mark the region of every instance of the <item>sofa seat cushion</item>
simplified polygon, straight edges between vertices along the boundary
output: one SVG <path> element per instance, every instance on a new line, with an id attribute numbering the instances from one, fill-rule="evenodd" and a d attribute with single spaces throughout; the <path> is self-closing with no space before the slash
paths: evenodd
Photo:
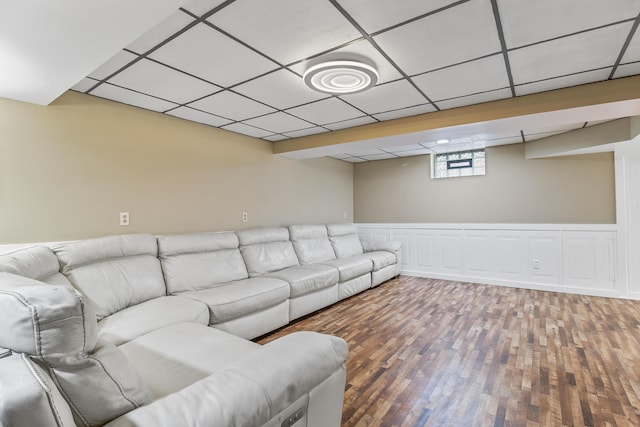
<path id="1" fill-rule="evenodd" d="M 342 258 L 324 262 L 322 263 L 337 269 L 339 273 L 339 282 L 342 283 L 355 278 L 359 277 L 372 271 L 373 263 L 370 258 L 363 256 L 352 256 L 354 257 Z"/>
<path id="2" fill-rule="evenodd" d="M 225 369 L 228 365 L 261 347 L 253 342 L 213 328 L 191 323 L 180 323 L 155 330 L 119 347 L 145 381 L 156 399 L 177 391 L 215 372 Z"/>
<path id="3" fill-rule="evenodd" d="M 278 278 L 253 278 L 231 282 L 208 289 L 179 293 L 180 296 L 203 302 L 209 307 L 210 317 L 209 324 L 214 324 L 223 322 L 244 316 L 274 306 L 287 300 L 290 295 L 289 283 L 279 279 Z"/>
<path id="4" fill-rule="evenodd" d="M 129 307 L 111 315 L 98 322 L 99 337 L 116 345 L 120 345 L 156 329 L 183 322 L 192 322 L 208 326 L 209 320 L 209 311 L 206 304 L 192 299 L 178 296 L 163 296 Z"/>
<path id="5" fill-rule="evenodd" d="M 265 275 L 264 277 L 274 277 L 288 282 L 290 286 L 290 297 L 292 298 L 304 295 L 329 287 L 338 283 L 338 270 L 330 266 L 319 264 L 308 265 L 292 267 Z"/>
<path id="6" fill-rule="evenodd" d="M 397 264 L 396 254 L 385 251 L 374 251 L 372 252 L 367 252 L 362 256 L 369 258 L 373 263 L 373 271 L 378 271 L 388 266 Z"/>

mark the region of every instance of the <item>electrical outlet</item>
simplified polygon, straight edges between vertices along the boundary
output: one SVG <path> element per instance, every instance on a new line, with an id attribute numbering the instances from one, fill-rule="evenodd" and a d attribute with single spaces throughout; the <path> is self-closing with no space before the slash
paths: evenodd
<path id="1" fill-rule="evenodd" d="M 130 219 L 129 212 L 120 212 L 120 220 L 119 222 L 120 226 L 129 226 L 130 224 Z"/>
<path id="2" fill-rule="evenodd" d="M 348 212 L 346 211 L 344 211 L 343 217 L 344 219 L 348 219 Z"/>
<path id="3" fill-rule="evenodd" d="M 532 268 L 535 269 L 539 269 L 541 268 L 540 264 L 540 260 L 536 259 L 534 259 L 532 263 Z"/>
<path id="4" fill-rule="evenodd" d="M 243 212 L 242 215 L 242 221 L 243 223 L 247 223 L 248 221 L 248 214 L 247 212 Z"/>

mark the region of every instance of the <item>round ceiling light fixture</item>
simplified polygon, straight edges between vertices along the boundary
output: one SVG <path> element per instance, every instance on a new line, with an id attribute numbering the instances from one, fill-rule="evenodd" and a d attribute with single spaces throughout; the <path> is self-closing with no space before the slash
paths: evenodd
<path id="1" fill-rule="evenodd" d="M 446 144 L 450 142 L 450 140 L 448 139 L 441 139 L 436 141 L 436 144 Z"/>
<path id="2" fill-rule="evenodd" d="M 374 86 L 378 80 L 378 73 L 375 68 L 367 64 L 356 61 L 345 61 L 333 61 L 321 63 L 313 66 L 306 70 L 303 76 L 303 80 L 308 87 L 319 92 L 330 94 L 348 94 L 360 92 Z"/>

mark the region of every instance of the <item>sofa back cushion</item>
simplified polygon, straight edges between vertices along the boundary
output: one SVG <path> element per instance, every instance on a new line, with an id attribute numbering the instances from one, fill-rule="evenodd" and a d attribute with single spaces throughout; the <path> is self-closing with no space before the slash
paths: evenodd
<path id="1" fill-rule="evenodd" d="M 158 246 L 160 259 L 168 292 L 172 294 L 187 291 L 192 291 L 209 288 L 224 283 L 248 278 L 248 273 L 239 249 L 239 243 L 237 235 L 232 232 L 222 232 L 220 233 L 206 233 L 182 235 L 162 236 L 158 237 Z"/>
<path id="2" fill-rule="evenodd" d="M 326 226 L 322 225 L 293 225 L 289 227 L 290 236 L 294 249 L 299 260 L 302 265 L 312 264 L 332 260 L 336 258 L 335 253 L 328 236 Z"/>
<path id="3" fill-rule="evenodd" d="M 72 286 L 65 276 L 60 273 L 60 267 L 59 262 L 56 256 L 50 248 L 45 246 L 33 246 L 0 255 L 0 272 L 7 272 L 52 284 Z"/>
<path id="4" fill-rule="evenodd" d="M 299 262 L 289 237 L 289 230 L 285 227 L 273 227 L 245 230 L 237 232 L 240 244 L 240 250 L 248 271 L 250 277 L 253 277 L 279 270 L 289 267 L 299 265 Z"/>
<path id="5" fill-rule="evenodd" d="M 94 303 L 98 320 L 120 310 L 156 297 L 166 295 L 166 289 L 160 263 L 157 257 L 157 241 L 153 235 L 128 235 L 112 236 L 69 243 L 60 244 L 53 247 L 62 267 L 62 272 L 76 288 Z"/>
<path id="6" fill-rule="evenodd" d="M 51 285 L 8 273 L 0 273 L 0 345 L 15 352 L 27 354 L 41 363 L 43 368 L 60 390 L 72 411 L 76 424 L 90 426 L 102 425 L 116 417 L 152 401 L 151 392 L 121 351 L 111 343 L 97 340 L 97 321 L 90 302 L 86 301 L 80 293 L 71 287 Z"/>
<path id="7" fill-rule="evenodd" d="M 337 258 L 345 258 L 353 256 L 360 255 L 364 253 L 362 245 L 357 234 L 357 230 L 355 226 L 351 224 L 334 224 L 332 225 L 327 225 L 328 234 Z"/>

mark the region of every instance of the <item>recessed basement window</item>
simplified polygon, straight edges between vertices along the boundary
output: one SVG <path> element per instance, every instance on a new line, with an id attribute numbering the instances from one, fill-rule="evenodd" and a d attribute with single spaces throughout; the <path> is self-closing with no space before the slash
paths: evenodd
<path id="1" fill-rule="evenodd" d="M 470 150 L 450 153 L 436 154 L 431 154 L 431 178 L 446 178 L 466 176 L 478 176 L 485 175 L 486 160 L 484 148 L 483 149 Z"/>

